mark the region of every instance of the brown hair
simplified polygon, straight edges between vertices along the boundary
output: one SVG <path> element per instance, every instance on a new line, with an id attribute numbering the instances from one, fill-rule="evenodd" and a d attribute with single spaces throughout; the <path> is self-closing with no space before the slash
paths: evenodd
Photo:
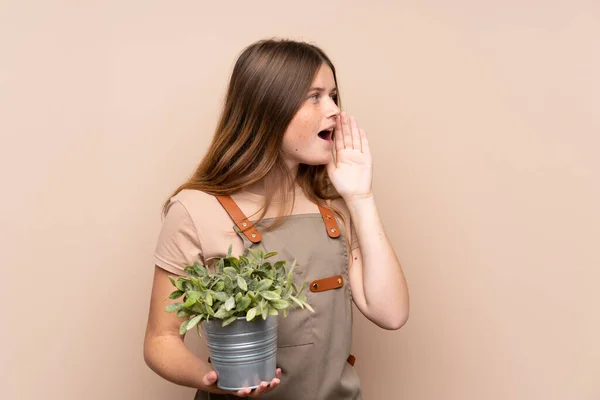
<path id="1" fill-rule="evenodd" d="M 331 68 L 337 87 L 337 80 L 334 65 L 321 49 L 309 43 L 286 40 L 270 39 L 256 42 L 244 49 L 236 62 L 232 72 L 221 116 L 207 153 L 190 178 L 175 191 L 174 195 L 185 189 L 199 190 L 212 195 L 230 195 L 247 186 L 265 179 L 265 203 L 257 222 L 263 219 L 275 196 L 280 195 L 285 200 L 294 199 L 294 178 L 288 171 L 283 159 L 281 150 L 284 132 L 305 99 L 315 75 L 324 63 Z M 328 179 L 325 165 L 315 166 L 300 164 L 297 171 L 296 182 L 310 200 L 325 206 L 323 199 L 333 199 L 341 197 Z M 282 212 L 267 229 L 271 229 L 281 222 L 283 216 Z M 278 182 L 271 182 L 264 178 L 275 175 Z M 338 210 L 334 210 L 341 219 L 346 220 Z M 169 200 L 162 210 L 166 212 Z M 338 94 L 337 105 L 341 105 Z"/>

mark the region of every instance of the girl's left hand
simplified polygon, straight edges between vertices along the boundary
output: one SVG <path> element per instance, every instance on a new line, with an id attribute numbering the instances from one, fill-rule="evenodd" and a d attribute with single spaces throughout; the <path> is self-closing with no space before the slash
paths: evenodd
<path id="1" fill-rule="evenodd" d="M 338 192 L 346 202 L 360 198 L 372 196 L 372 159 L 365 131 L 361 128 L 359 129 L 354 117 L 349 117 L 344 111 L 336 119 L 336 127 L 334 131 L 334 139 L 336 155 L 327 166 L 327 172 L 332 183 Z"/>

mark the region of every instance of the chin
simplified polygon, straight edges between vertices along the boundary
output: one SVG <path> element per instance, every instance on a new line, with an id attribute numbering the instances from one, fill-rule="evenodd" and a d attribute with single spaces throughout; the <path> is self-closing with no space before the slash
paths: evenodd
<path id="1" fill-rule="evenodd" d="M 330 154 L 330 156 L 317 159 L 318 158 L 308 158 L 304 160 L 301 160 L 300 163 L 313 166 L 324 165 L 326 165 L 331 161 L 332 157 Z"/>

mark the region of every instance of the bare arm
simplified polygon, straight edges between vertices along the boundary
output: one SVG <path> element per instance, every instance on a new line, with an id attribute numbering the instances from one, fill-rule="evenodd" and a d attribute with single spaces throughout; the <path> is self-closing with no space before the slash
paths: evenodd
<path id="1" fill-rule="evenodd" d="M 360 248 L 353 251 L 349 274 L 355 304 L 366 317 L 381 327 L 388 329 L 398 329 L 404 325 L 407 320 L 409 311 L 409 302 L 407 285 L 400 264 L 384 230 L 371 189 L 373 171 L 371 154 L 366 134 L 363 129 L 359 129 L 354 118 L 344 113 L 336 119 L 335 140 L 336 156 L 327 166 L 327 172 L 332 182 L 343 199 L 354 224 Z"/>
<path id="2" fill-rule="evenodd" d="M 347 203 L 354 226 L 360 247 L 352 252 L 352 261 L 349 272 L 354 302 L 364 315 L 379 326 L 386 329 L 399 329 L 407 322 L 409 311 L 409 300 L 407 284 L 399 262 L 384 230 L 374 199 L 370 196 Z"/>
<path id="3" fill-rule="evenodd" d="M 184 342 L 184 336 L 179 335 L 179 327 L 183 320 L 177 317 L 175 313 L 169 313 L 164 310 L 167 305 L 182 300 L 171 300 L 167 298 L 174 289 L 168 278 L 169 273 L 159 267 L 155 267 L 149 314 L 144 344 L 144 358 L 147 364 L 152 370 L 165 379 L 174 383 L 184 386 L 208 390 L 207 385 L 203 378 L 212 370 L 208 363 L 197 358 L 187 347 Z"/>
<path id="4" fill-rule="evenodd" d="M 165 308 L 168 304 L 179 301 L 167 299 L 170 293 L 175 289 L 168 278 L 170 274 L 162 268 L 155 266 L 155 270 L 151 298 L 149 315 L 144 344 L 144 358 L 148 366 L 157 374 L 167 380 L 176 384 L 214 393 L 220 393 L 233 394 L 240 397 L 258 397 L 276 388 L 280 381 L 281 371 L 277 368 L 277 376 L 270 383 L 262 382 L 259 388 L 253 391 L 249 389 L 242 389 L 236 392 L 220 390 L 216 386 L 217 376 L 208 363 L 197 358 L 187 347 L 184 342 L 184 336 L 179 334 L 179 329 L 182 319 L 177 317 L 175 313 L 166 312 Z"/>

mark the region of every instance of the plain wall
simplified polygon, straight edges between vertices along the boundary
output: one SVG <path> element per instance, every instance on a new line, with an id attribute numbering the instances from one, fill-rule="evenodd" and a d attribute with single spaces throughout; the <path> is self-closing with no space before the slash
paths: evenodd
<path id="1" fill-rule="evenodd" d="M 270 1 L 235 2 L 177 1 L 0 1 L 0 150 L 2 275 L 1 284 L 0 398 L 8 400 L 192 399 L 194 391 L 165 382 L 147 368 L 141 355 L 153 269 L 152 254 L 160 227 L 160 205 L 191 172 L 205 152 L 215 126 L 230 71 L 241 49 L 255 40 L 273 36 L 308 40 L 321 46 L 336 63 L 344 105 L 368 132 L 375 162 L 374 190 L 385 225 L 408 279 L 411 299 L 411 318 L 400 331 L 381 331 L 357 313 L 355 319 L 355 352 L 366 399 L 447 400 L 600 400 L 600 295 L 597 288 L 600 277 L 600 4 L 596 1 L 428 1 L 424 2 Z M 202 353 L 202 344 L 191 336 L 188 343 Z"/>

